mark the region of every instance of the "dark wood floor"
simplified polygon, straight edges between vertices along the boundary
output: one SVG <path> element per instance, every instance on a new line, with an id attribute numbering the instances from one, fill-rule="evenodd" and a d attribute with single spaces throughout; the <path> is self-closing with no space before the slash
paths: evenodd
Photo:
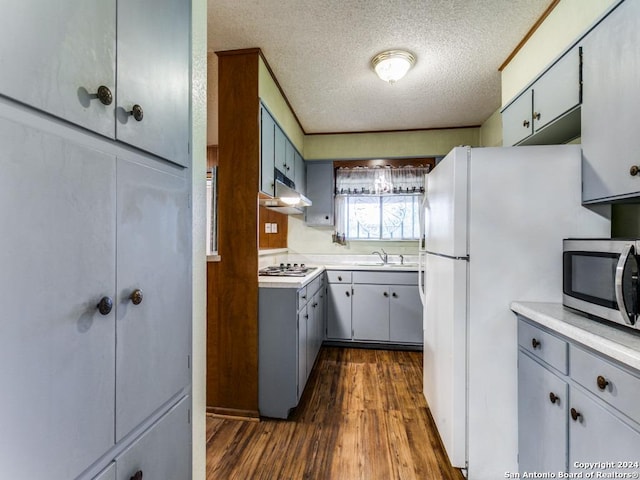
<path id="1" fill-rule="evenodd" d="M 458 470 L 451 468 L 429 413 L 422 391 L 422 352 L 415 352 L 334 348 L 323 347 L 299 406 L 287 421 L 267 419 L 255 422 L 207 417 L 207 480 L 284 480 L 289 479 L 330 480 L 460 480 L 464 478 Z"/>

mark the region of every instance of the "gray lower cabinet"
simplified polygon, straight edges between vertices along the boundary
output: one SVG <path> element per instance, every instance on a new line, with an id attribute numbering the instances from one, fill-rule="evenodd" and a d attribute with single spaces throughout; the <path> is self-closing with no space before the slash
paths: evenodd
<path id="1" fill-rule="evenodd" d="M 637 59 L 637 46 L 640 42 L 640 2 L 628 0 L 621 4 L 590 32 L 583 41 L 585 55 L 583 69 L 584 95 L 582 107 L 583 202 L 595 202 L 640 196 L 640 175 L 636 167 L 640 164 L 637 153 L 640 147 L 640 139 L 637 132 L 637 113 L 640 109 L 640 97 L 637 92 L 640 81 L 640 64 Z"/>
<path id="2" fill-rule="evenodd" d="M 566 382 L 526 354 L 521 351 L 518 356 L 518 395 L 519 401 L 518 426 L 519 460 L 520 472 L 567 472 L 567 444 L 568 386 Z"/>
<path id="3" fill-rule="evenodd" d="M 134 2 L 110 0 L 65 0 L 53 3 L 34 0 L 25 0 L 4 5 L 0 24 L 3 40 L 0 44 L 0 63 L 3 73 L 0 77 L 0 93 L 108 137 L 114 138 L 184 166 L 189 166 L 190 89 L 190 0 L 145 0 Z M 108 91 L 100 100 L 97 92 Z"/>
<path id="4" fill-rule="evenodd" d="M 75 478 L 114 444 L 115 334 L 116 309 L 101 315 L 96 307 L 102 297 L 115 298 L 116 272 L 116 156 L 86 147 L 72 140 L 5 118 L 16 114 L 0 110 L 0 166 L 0 209 L 4 232 L 0 237 L 0 301 L 3 311 L 0 327 L 0 380 L 3 392 L 0 399 L 0 469 L 3 477 L 60 480 Z"/>
<path id="5" fill-rule="evenodd" d="M 191 375 L 190 369 L 191 333 L 189 318 L 191 301 L 190 276 L 190 215 L 187 179 L 181 172 L 176 174 L 118 158 L 117 173 L 117 246 L 116 385 L 116 441 L 122 439 L 127 433 L 189 384 Z M 149 375 L 149 372 L 161 372 L 161 375 Z"/>
<path id="6" fill-rule="evenodd" d="M 328 340 L 420 345 L 423 341 L 422 314 L 422 305 L 420 301 L 417 283 L 417 272 L 345 271 L 328 271 L 327 336 Z"/>
<path id="7" fill-rule="evenodd" d="M 306 165 L 306 195 L 312 202 L 311 206 L 305 208 L 305 221 L 308 226 L 334 226 L 334 190 L 335 186 L 334 177 L 333 162 L 315 161 L 309 161 Z"/>
<path id="8" fill-rule="evenodd" d="M 302 288 L 259 288 L 258 371 L 259 376 L 258 395 L 260 415 L 275 418 L 287 418 L 291 410 L 296 407 L 301 397 L 321 346 L 325 321 L 324 317 L 325 287 L 324 278 L 322 274 Z"/>
<path id="9" fill-rule="evenodd" d="M 353 289 L 352 311 L 353 335 L 353 340 L 376 341 L 389 341 L 389 287 L 385 285 L 378 285 L 356 284 Z"/>
<path id="10" fill-rule="evenodd" d="M 389 340 L 394 343 L 423 343 L 423 307 L 419 295 L 418 289 L 416 285 L 394 285 L 389 288 L 390 293 L 389 330 Z"/>
<path id="11" fill-rule="evenodd" d="M 4 476 L 64 480 L 96 475 L 92 469 L 108 465 L 114 454 L 135 440 L 135 432 L 159 413 L 170 408 L 171 400 L 188 390 L 190 383 L 191 315 L 190 257 L 191 234 L 188 170 L 118 146 L 109 141 L 51 121 L 25 107 L 5 102 L 0 103 L 0 166 L 0 215 L 7 230 L 0 238 L 0 299 L 6 320 L 0 325 L 0 381 L 4 389 L 0 399 L 0 469 Z M 189 478 L 187 474 L 166 478 Z"/>
<path id="12" fill-rule="evenodd" d="M 327 319 L 326 338 L 330 340 L 352 340 L 352 295 L 351 272 L 343 271 L 327 271 L 327 278 L 328 283 L 327 290 Z"/>
<path id="13" fill-rule="evenodd" d="M 519 466 L 521 474 L 535 472 L 568 472 L 581 475 L 588 471 L 606 474 L 639 472 L 639 467 L 625 466 L 625 462 L 638 462 L 637 446 L 640 441 L 640 410 L 637 406 L 637 393 L 640 389 L 640 373 L 536 325 L 519 316 L 519 361 L 518 370 Z M 604 462 L 587 469 L 583 463 Z M 568 360 L 568 367 L 564 374 L 561 367 Z"/>
<path id="14" fill-rule="evenodd" d="M 191 480 L 191 401 L 190 396 L 186 396 L 176 404 L 115 459 L 117 480 L 145 479 L 162 480 Z"/>

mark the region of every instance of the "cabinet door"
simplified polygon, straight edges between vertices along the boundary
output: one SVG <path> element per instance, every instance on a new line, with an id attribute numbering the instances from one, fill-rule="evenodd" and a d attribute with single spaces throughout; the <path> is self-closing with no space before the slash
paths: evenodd
<path id="1" fill-rule="evenodd" d="M 190 29 L 191 13 L 189 0 L 140 0 L 118 2 L 117 20 L 118 24 L 117 81 L 116 135 L 119 140 L 182 165 L 189 165 L 190 99 L 189 77 L 190 59 Z M 130 113 L 136 104 L 142 108 L 143 116 L 139 122 Z"/>
<path id="2" fill-rule="evenodd" d="M 275 125 L 274 138 L 274 162 L 275 168 L 281 172 L 286 175 L 286 146 L 287 140 L 283 132 L 278 125 Z"/>
<path id="3" fill-rule="evenodd" d="M 184 397 L 181 401 L 162 417 L 132 445 L 116 458 L 117 480 L 128 480 L 135 478 L 136 472 L 142 472 L 140 478 L 158 480 L 185 480 L 191 478 L 191 444 L 190 397 Z"/>
<path id="4" fill-rule="evenodd" d="M 306 166 L 306 195 L 312 202 L 312 206 L 305 208 L 305 221 L 307 225 L 314 226 L 330 226 L 334 224 L 334 171 L 332 162 L 308 162 Z"/>
<path id="5" fill-rule="evenodd" d="M 267 110 L 263 106 L 260 110 L 261 114 L 261 191 L 272 196 L 275 194 L 274 173 L 274 162 L 275 122 Z"/>
<path id="6" fill-rule="evenodd" d="M 390 291 L 389 335 L 392 342 L 409 343 L 423 343 L 422 307 L 417 286 L 405 285 L 394 285 L 389 287 Z"/>
<path id="7" fill-rule="evenodd" d="M 308 306 L 306 306 L 298 313 L 298 356 L 297 354 L 298 362 L 298 370 L 297 368 L 298 375 L 297 400 L 299 401 L 303 393 L 304 388 L 306 384 L 307 376 L 308 334 L 308 328 L 307 328 L 310 318 L 308 311 Z"/>
<path id="8" fill-rule="evenodd" d="M 532 90 L 527 90 L 502 112 L 503 134 L 503 146 L 511 146 L 516 144 L 528 137 L 533 133 L 532 111 Z"/>
<path id="9" fill-rule="evenodd" d="M 287 139 L 285 143 L 285 170 L 283 173 L 290 179 L 295 180 L 295 151 L 294 147 L 291 142 Z"/>
<path id="10" fill-rule="evenodd" d="M 355 340 L 389 341 L 389 287 L 385 285 L 373 285 L 359 284 L 354 286 L 353 301 L 353 336 Z"/>
<path id="11" fill-rule="evenodd" d="M 518 352 L 518 433 L 519 467 L 520 473 L 527 472 L 567 472 L 567 440 L 568 387 L 566 383 L 524 353 Z"/>
<path id="12" fill-rule="evenodd" d="M 120 439 L 190 382 L 190 370 L 189 359 L 191 338 L 190 321 L 191 290 L 190 285 L 190 212 L 188 206 L 186 177 L 151 168 L 119 158 L 117 174 L 118 209 L 117 216 L 117 287 L 118 313 L 116 322 L 117 330 L 116 439 Z M 142 301 L 136 305 L 131 297 L 136 290 L 142 291 Z"/>
<path id="13" fill-rule="evenodd" d="M 296 188 L 296 190 L 306 196 L 306 166 L 304 161 L 301 155 L 296 151 L 294 153 L 295 174 L 294 177 L 294 181 Z"/>
<path id="14" fill-rule="evenodd" d="M 639 164 L 640 137 L 637 130 L 637 113 L 640 109 L 640 96 L 637 89 L 640 84 L 640 64 L 637 57 L 640 27 L 640 2 L 628 1 L 623 3 L 599 24 L 583 41 L 583 101 L 582 105 L 583 197 L 584 202 L 640 193 L 640 175 L 631 176 L 630 167 Z"/>
<path id="15" fill-rule="evenodd" d="M 567 112 L 580 104 L 581 90 L 580 80 L 581 52 L 578 46 L 567 53 L 544 74 L 535 83 L 533 87 L 533 122 L 534 132 L 538 131 Z"/>
<path id="16" fill-rule="evenodd" d="M 351 340 L 352 336 L 351 293 L 351 284 L 330 284 L 328 286 L 327 311 L 327 339 Z"/>
<path id="17" fill-rule="evenodd" d="M 33 0 L 3 2 L 0 26 L 4 39 L 0 44 L 0 93 L 109 137 L 114 138 L 114 115 L 115 101 L 108 105 L 104 105 L 95 97 L 100 85 L 108 86 L 115 100 L 116 18 L 116 0 L 67 0 L 52 2 Z"/>
<path id="18" fill-rule="evenodd" d="M 114 351 L 115 339 L 116 171 L 115 158 L 43 131 L 0 118 L 0 216 L 4 230 L 0 238 L 0 304 L 2 308 L 0 328 L 0 469 L 2 478 L 21 478 L 67 480 L 78 475 L 113 445 L 115 365 Z M 101 315 L 96 307 L 102 297 L 112 297 L 114 309 L 109 314 Z"/>
<path id="19" fill-rule="evenodd" d="M 570 393 L 570 405 L 579 415 L 575 421 L 570 416 L 569 423 L 569 464 L 570 472 L 581 472 L 585 471 L 575 466 L 577 462 L 589 462 L 598 461 L 614 463 L 614 468 L 600 470 L 596 469 L 594 471 L 631 473 L 639 469 L 621 468 L 615 468 L 616 462 L 638 461 L 638 446 L 640 442 L 640 433 L 633 429 L 575 387 L 572 387 Z"/>

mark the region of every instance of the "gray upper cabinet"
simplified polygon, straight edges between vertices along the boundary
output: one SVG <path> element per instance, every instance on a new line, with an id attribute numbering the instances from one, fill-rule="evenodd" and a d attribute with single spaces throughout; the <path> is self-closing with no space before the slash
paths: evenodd
<path id="1" fill-rule="evenodd" d="M 580 46 L 575 46 L 554 63 L 502 112 L 503 128 L 503 145 L 508 146 L 514 145 L 555 144 L 564 143 L 580 135 L 580 108 L 582 93 L 581 74 L 582 51 Z"/>
<path id="2" fill-rule="evenodd" d="M 640 84 L 640 66 L 637 48 L 640 43 L 640 1 L 626 1 L 619 6 L 584 38 L 584 95 L 582 109 L 583 189 L 583 202 L 600 202 L 639 196 L 640 192 L 640 178 L 638 174 L 640 138 L 637 127 L 637 114 L 640 109 L 640 96 L 637 89 Z"/>
<path id="3" fill-rule="evenodd" d="M 285 135 L 278 125 L 276 125 L 274 135 L 274 167 L 287 176 L 286 167 L 286 150 L 287 140 Z"/>
<path id="4" fill-rule="evenodd" d="M 300 154 L 296 151 L 294 151 L 294 177 L 293 179 L 295 183 L 296 189 L 298 192 L 306 195 L 306 164 L 304 160 Z"/>
<path id="5" fill-rule="evenodd" d="M 260 144 L 261 160 L 261 179 L 260 190 L 264 193 L 273 196 L 275 185 L 274 171 L 275 147 L 275 132 L 276 124 L 269 112 L 261 105 L 260 109 L 261 121 L 261 140 Z"/>
<path id="6" fill-rule="evenodd" d="M 508 146 L 517 144 L 529 136 L 533 133 L 532 112 L 532 92 L 530 89 L 521 95 L 503 111 L 502 115 L 503 131 L 503 145 Z"/>
<path id="7" fill-rule="evenodd" d="M 0 44 L 0 92 L 9 97 L 114 139 L 116 35 L 116 2 L 112 0 L 69 0 L 50 2 L 35 0 L 3 2 L 0 18 L 0 31 L 4 37 Z M 108 87 L 114 97 L 111 105 L 104 105 L 98 100 L 96 95 L 100 86 Z"/>
<path id="8" fill-rule="evenodd" d="M 188 0 L 173 0 L 125 2 L 90 0 L 66 0 L 57 2 L 25 1 L 4 4 L 0 27 L 6 40 L 0 43 L 0 92 L 14 99 L 108 137 L 114 138 L 184 166 L 189 165 L 189 53 L 190 9 Z M 138 110 L 137 121 L 131 113 Z"/>
<path id="9" fill-rule="evenodd" d="M 191 291 L 189 287 L 190 235 L 180 233 L 189 231 L 189 215 L 186 178 L 124 160 L 119 159 L 117 172 L 118 206 L 118 237 L 117 266 L 118 304 L 117 325 L 116 441 L 120 439 L 183 388 L 190 383 L 189 358 L 191 335 L 189 324 Z M 142 296 L 136 300 L 136 293 Z"/>
<path id="10" fill-rule="evenodd" d="M 309 161 L 306 166 L 306 195 L 312 202 L 312 206 L 305 208 L 305 221 L 308 226 L 333 226 L 334 222 L 334 171 L 332 162 L 317 162 Z"/>
<path id="11" fill-rule="evenodd" d="M 0 324 L 0 381 L 3 390 L 0 399 L 0 470 L 3 478 L 25 478 L 59 480 L 75 478 L 113 445 L 115 365 L 116 199 L 116 161 L 114 157 L 37 128 L 7 120 L 0 111 L 0 166 L 0 205 L 4 234 L 0 236 L 0 301 L 3 311 Z M 103 315 L 96 307 L 105 297 Z M 111 299 L 112 311 L 106 308 Z"/>
<path id="12" fill-rule="evenodd" d="M 116 128 L 116 137 L 122 141 L 185 166 L 189 166 L 190 96 L 189 78 L 190 58 L 190 29 L 191 13 L 189 0 L 137 0 L 139 1 L 118 1 L 117 35 L 118 45 Z M 136 111 L 142 111 L 142 117 L 137 115 Z"/>

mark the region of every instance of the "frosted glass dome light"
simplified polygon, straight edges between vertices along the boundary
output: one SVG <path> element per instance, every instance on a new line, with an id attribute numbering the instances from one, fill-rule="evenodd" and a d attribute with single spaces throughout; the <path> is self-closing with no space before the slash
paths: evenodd
<path id="1" fill-rule="evenodd" d="M 391 84 L 404 77 L 409 70 L 415 63 L 416 59 L 414 55 L 408 52 L 400 50 L 391 50 L 378 53 L 371 61 L 372 65 L 377 75 L 383 80 Z"/>

